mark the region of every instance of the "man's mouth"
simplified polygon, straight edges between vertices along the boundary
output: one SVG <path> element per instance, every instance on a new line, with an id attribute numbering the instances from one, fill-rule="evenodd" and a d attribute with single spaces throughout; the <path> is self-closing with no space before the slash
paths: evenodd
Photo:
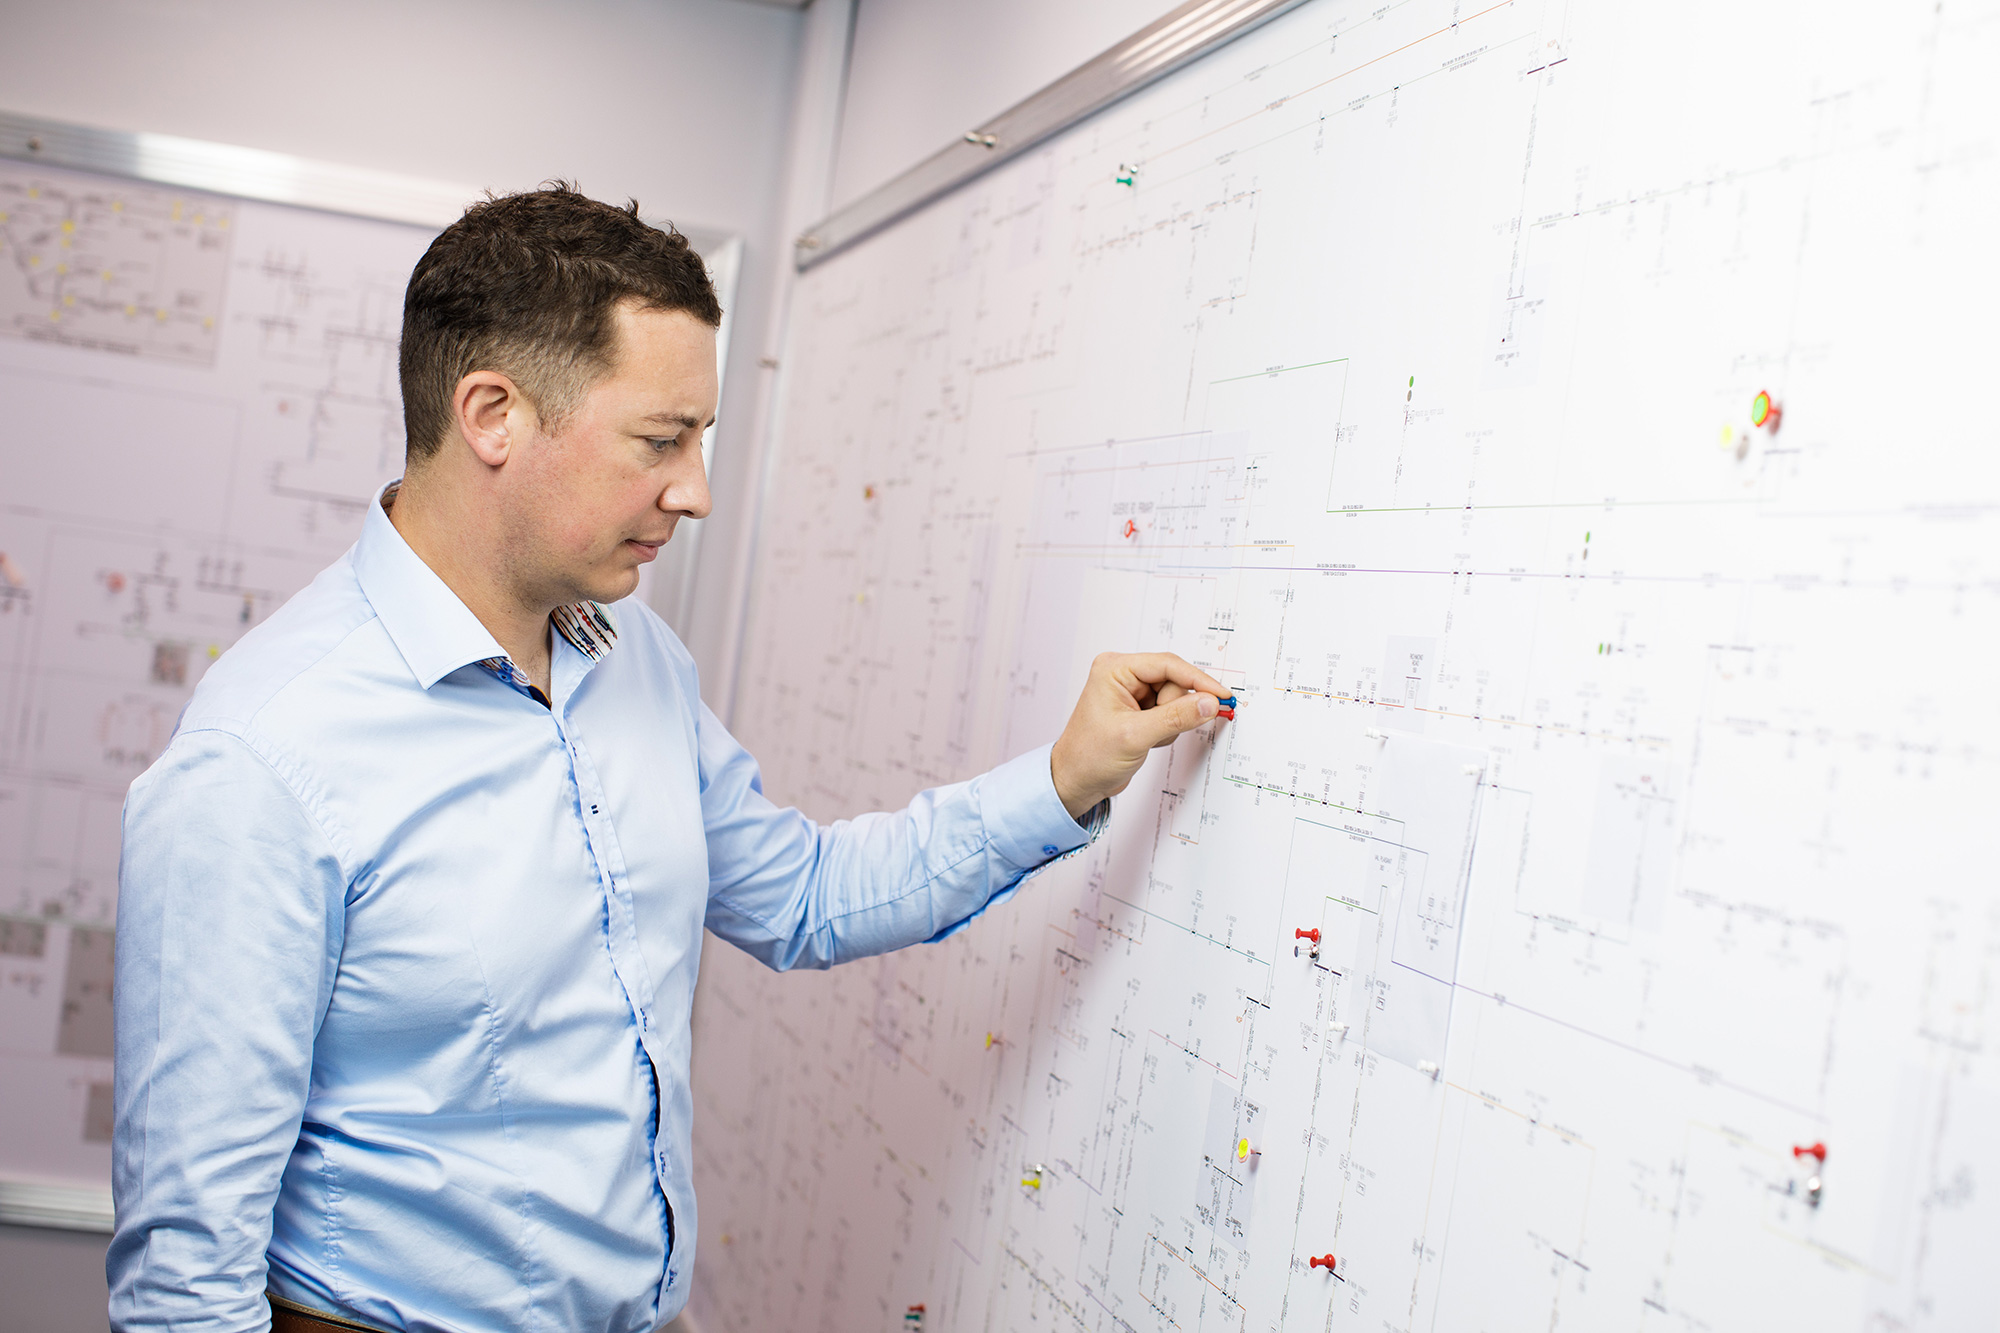
<path id="1" fill-rule="evenodd" d="M 666 544 L 666 539 L 649 542 L 627 539 L 625 544 L 639 555 L 641 562 L 649 562 L 655 558 L 660 548 Z"/>

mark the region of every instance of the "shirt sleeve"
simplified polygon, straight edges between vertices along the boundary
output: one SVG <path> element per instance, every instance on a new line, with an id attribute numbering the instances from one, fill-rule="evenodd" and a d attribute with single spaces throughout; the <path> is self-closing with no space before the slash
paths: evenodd
<path id="1" fill-rule="evenodd" d="M 106 1259 L 114 1330 L 165 1329 L 243 1333 L 269 1328 L 265 1258 L 283 1169 L 295 1144 L 309 1088 L 314 1037 L 328 1002 L 342 942 L 346 876 L 325 831 L 273 765 L 236 736 L 215 730 L 181 734 L 128 794 L 124 815 L 114 984 L 115 1050 L 113 1176 L 117 1228 Z"/>
<path id="2" fill-rule="evenodd" d="M 990 906 L 1008 899 L 1032 870 L 1090 841 L 1106 815 L 1104 803 L 1087 815 L 1088 828 L 1070 817 L 1054 790 L 1048 745 L 1029 752 L 969 781 L 926 790 L 903 809 L 819 826 L 795 809 L 779 809 L 764 795 L 758 765 L 704 705 L 698 722 L 703 815 L 711 864 L 707 928 L 776 969 L 825 966 L 952 935 Z"/>

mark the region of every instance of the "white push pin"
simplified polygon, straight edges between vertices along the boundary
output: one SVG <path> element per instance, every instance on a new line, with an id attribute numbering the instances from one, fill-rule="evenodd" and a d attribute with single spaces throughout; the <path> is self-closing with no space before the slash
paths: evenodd
<path id="1" fill-rule="evenodd" d="M 1465 764 L 1462 770 L 1465 775 L 1470 776 L 1479 776 L 1483 771 L 1483 766 L 1476 764 Z"/>
<path id="2" fill-rule="evenodd" d="M 1440 1068 L 1437 1062 L 1427 1060 L 1419 1062 L 1418 1071 L 1422 1074 L 1435 1080 L 1439 1076 Z"/>
<path id="3" fill-rule="evenodd" d="M 1329 1022 L 1327 1026 L 1328 1035 L 1344 1038 L 1349 1029 L 1347 1023 Z"/>
<path id="4" fill-rule="evenodd" d="M 1379 729 L 1369 729 L 1364 731 L 1364 738 L 1379 741 L 1385 741 L 1388 737 L 1387 732 Z"/>

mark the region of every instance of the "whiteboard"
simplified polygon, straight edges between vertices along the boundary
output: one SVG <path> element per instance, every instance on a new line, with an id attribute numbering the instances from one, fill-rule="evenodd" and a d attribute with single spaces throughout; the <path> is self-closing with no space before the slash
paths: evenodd
<path id="1" fill-rule="evenodd" d="M 372 489 L 400 471 L 403 437 L 396 362 L 404 284 L 435 229 L 296 209 L 84 172 L 0 160 L 0 743 L 0 1183 L 9 1218 L 109 1228 L 111 1033 L 110 991 L 121 809 L 127 785 L 157 757 L 206 666 L 351 544 Z"/>
<path id="2" fill-rule="evenodd" d="M 1990 1252 L 2000 1236 L 1996 845 L 1996 433 L 1985 396 L 1997 357 L 2000 9 L 1988 0 L 1836 16 L 1807 4 L 1405 3 L 1306 5 L 804 274 L 798 285 L 735 724 L 775 795 L 823 819 L 888 806 L 1054 737 L 1094 651 L 1171 647 L 1235 687 L 1241 710 L 1158 753 L 1116 805 L 1109 833 L 952 940 L 816 976 L 780 977 L 712 948 L 697 1005 L 696 1158 L 704 1209 L 694 1312 L 708 1330 L 1957 1329 L 1991 1326 Z"/>

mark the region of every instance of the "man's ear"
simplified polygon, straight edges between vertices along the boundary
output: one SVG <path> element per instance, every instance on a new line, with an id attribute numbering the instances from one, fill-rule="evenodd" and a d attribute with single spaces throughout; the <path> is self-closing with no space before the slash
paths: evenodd
<path id="1" fill-rule="evenodd" d="M 458 434 L 478 460 L 490 467 L 499 467 L 507 461 L 513 444 L 509 427 L 518 423 L 528 403 L 518 387 L 508 376 L 494 371 L 475 371 L 464 376 L 457 382 L 452 399 L 453 418 Z"/>

